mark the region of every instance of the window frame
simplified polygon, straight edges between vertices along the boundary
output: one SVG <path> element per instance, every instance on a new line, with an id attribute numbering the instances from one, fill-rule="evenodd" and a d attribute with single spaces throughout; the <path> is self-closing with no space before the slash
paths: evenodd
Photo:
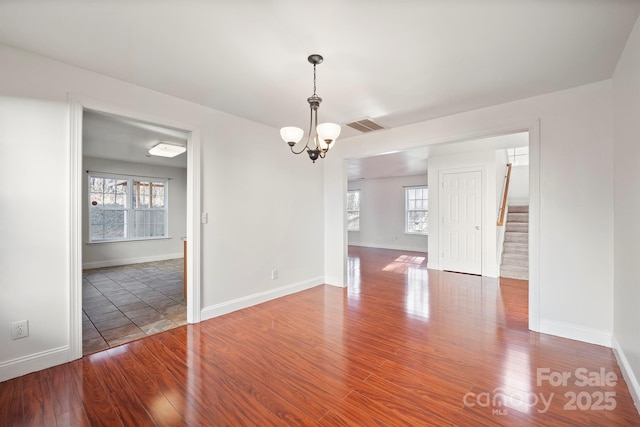
<path id="1" fill-rule="evenodd" d="M 412 235 L 428 235 L 428 226 L 429 222 L 428 215 L 429 211 L 428 206 L 429 197 L 428 190 L 428 185 L 416 185 L 414 186 L 408 186 L 404 187 L 405 193 L 405 234 Z M 411 231 L 409 228 L 409 218 L 411 212 L 426 212 L 426 231 Z M 424 197 L 419 199 L 415 198 L 411 200 L 421 200 L 426 202 L 427 209 L 410 209 L 409 207 L 411 198 L 409 196 L 410 190 L 417 190 L 415 189 L 426 190 L 426 198 Z"/>
<path id="2" fill-rule="evenodd" d="M 529 149 L 528 145 L 523 147 L 517 147 L 507 148 L 506 151 L 509 164 L 510 162 L 514 167 L 523 166 L 529 166 Z"/>
<path id="3" fill-rule="evenodd" d="M 347 231 L 351 231 L 360 232 L 360 218 L 361 196 L 361 189 L 355 189 L 353 190 L 348 190 L 347 192 L 346 215 Z M 349 210 L 349 194 L 356 193 L 358 194 L 357 201 L 357 210 Z M 357 228 L 350 228 L 349 215 L 357 211 L 358 224 Z"/>
<path id="4" fill-rule="evenodd" d="M 100 172 L 89 172 L 87 179 L 88 234 L 87 242 L 91 244 L 168 239 L 169 237 L 169 184 L 170 178 L 154 177 L 147 177 L 131 175 L 102 173 Z M 127 191 L 125 205 L 123 208 L 112 208 L 96 207 L 92 205 L 92 187 L 91 183 L 93 178 L 102 179 L 109 179 L 126 182 Z M 112 211 L 123 212 L 124 222 L 124 237 L 110 238 L 94 238 L 92 224 L 91 215 L 94 210 Z M 150 212 L 152 216 L 156 216 L 155 212 L 162 212 L 163 222 L 161 235 L 154 235 L 136 236 L 136 223 L 136 213 L 140 212 Z M 163 207 L 141 207 L 137 205 L 140 200 L 137 196 L 138 192 L 133 189 L 149 183 L 155 183 L 162 184 L 163 188 Z M 151 204 L 152 196 L 151 191 L 153 186 L 149 184 L 149 203 Z M 151 226 L 155 231 L 157 229 L 152 221 Z"/>

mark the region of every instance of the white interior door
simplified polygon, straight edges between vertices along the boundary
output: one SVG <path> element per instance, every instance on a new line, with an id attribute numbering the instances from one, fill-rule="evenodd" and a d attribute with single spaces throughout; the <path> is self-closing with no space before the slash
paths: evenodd
<path id="1" fill-rule="evenodd" d="M 482 245 L 481 230 L 482 188 L 482 171 L 471 171 L 468 172 L 444 173 L 442 185 L 443 202 L 442 213 L 442 223 L 443 235 L 441 264 L 444 270 L 481 275 L 482 271 Z"/>

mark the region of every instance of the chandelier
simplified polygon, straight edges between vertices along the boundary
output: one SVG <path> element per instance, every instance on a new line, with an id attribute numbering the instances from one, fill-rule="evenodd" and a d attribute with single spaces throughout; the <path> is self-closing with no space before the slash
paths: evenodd
<path id="1" fill-rule="evenodd" d="M 304 136 L 304 132 L 301 128 L 295 127 L 285 127 L 281 128 L 280 133 L 283 139 L 289 146 L 293 154 L 300 154 L 306 150 L 313 163 L 319 158 L 324 158 L 332 143 L 336 140 L 340 133 L 341 129 L 339 125 L 332 123 L 323 123 L 318 125 L 317 112 L 322 99 L 316 93 L 316 66 L 323 62 L 323 57 L 318 54 L 313 54 L 308 57 L 308 62 L 313 64 L 313 95 L 307 99 L 310 107 L 310 120 L 309 131 L 305 146 L 298 151 L 293 148 L 297 145 Z"/>

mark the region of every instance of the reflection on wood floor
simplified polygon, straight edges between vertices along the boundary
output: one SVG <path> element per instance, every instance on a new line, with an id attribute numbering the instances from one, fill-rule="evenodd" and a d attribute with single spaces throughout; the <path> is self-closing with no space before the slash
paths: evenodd
<path id="1" fill-rule="evenodd" d="M 0 384 L 0 419 L 8 425 L 227 425 L 421 426 L 442 425 L 478 426 L 483 425 L 640 425 L 640 419 L 610 349 L 531 332 L 527 328 L 527 283 L 426 270 L 426 254 L 351 247 L 349 253 L 349 286 L 345 289 L 329 286 L 320 286 L 210 320 L 164 332 L 69 363 Z M 587 385 L 575 384 L 583 373 L 606 376 L 608 381 Z M 566 384 L 555 382 L 565 372 L 571 373 Z"/>

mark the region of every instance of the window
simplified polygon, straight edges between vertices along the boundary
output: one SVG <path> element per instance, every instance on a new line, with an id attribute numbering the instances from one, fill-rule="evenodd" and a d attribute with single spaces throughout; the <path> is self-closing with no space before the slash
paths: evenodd
<path id="1" fill-rule="evenodd" d="M 515 166 L 525 166 L 529 164 L 529 157 L 528 146 L 524 147 L 514 148 L 507 148 L 508 162 Z"/>
<path id="2" fill-rule="evenodd" d="M 428 230 L 428 188 L 425 186 L 417 186 L 415 187 L 405 187 L 405 194 L 406 204 L 405 208 L 406 228 L 406 233 L 411 234 L 417 234 L 426 235 Z"/>
<path id="3" fill-rule="evenodd" d="M 347 204 L 347 231 L 359 231 L 360 229 L 359 223 L 360 203 L 360 190 L 352 190 L 348 191 Z"/>
<path id="4" fill-rule="evenodd" d="M 168 180 L 157 178 L 150 179 L 130 178 L 114 176 L 102 176 L 90 175 L 89 180 L 89 194 L 90 242 L 116 241 L 161 238 L 167 237 L 167 188 Z"/>

